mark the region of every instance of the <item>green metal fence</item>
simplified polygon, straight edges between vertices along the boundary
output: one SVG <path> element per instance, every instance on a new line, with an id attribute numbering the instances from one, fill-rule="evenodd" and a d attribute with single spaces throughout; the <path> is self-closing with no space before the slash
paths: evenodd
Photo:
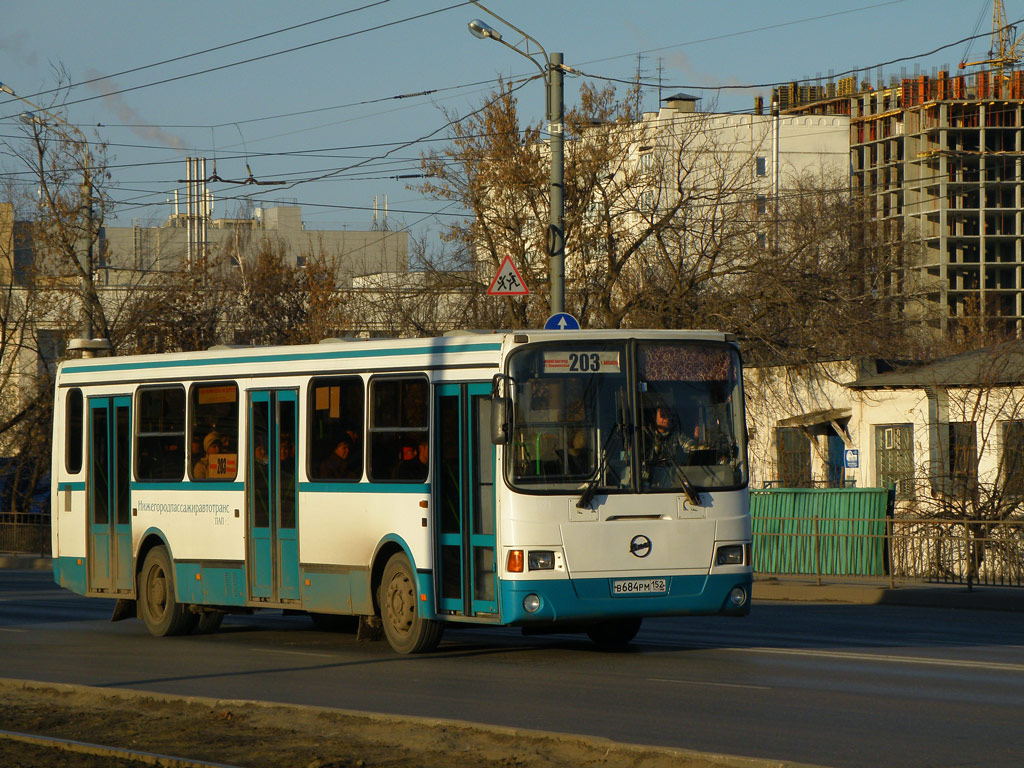
<path id="1" fill-rule="evenodd" d="M 767 574 L 854 576 L 887 576 L 887 558 L 888 525 L 892 516 L 893 498 L 889 488 L 814 489 L 808 488 L 771 488 L 751 491 L 751 509 L 753 540 L 753 564 L 755 572 Z"/>

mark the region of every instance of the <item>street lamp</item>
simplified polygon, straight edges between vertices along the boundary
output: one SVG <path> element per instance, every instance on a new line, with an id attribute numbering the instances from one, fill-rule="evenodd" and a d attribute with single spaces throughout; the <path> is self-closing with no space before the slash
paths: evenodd
<path id="1" fill-rule="evenodd" d="M 83 181 L 80 187 L 82 202 L 82 213 L 86 228 L 86 239 L 87 243 L 84 264 L 80 264 L 82 273 L 81 280 L 82 315 L 80 338 L 68 340 L 68 350 L 81 350 L 83 358 L 92 358 L 96 351 L 110 350 L 110 342 L 106 339 L 93 339 L 94 325 L 92 298 L 94 226 L 93 215 L 93 189 L 88 142 L 80 130 L 57 115 L 17 94 L 8 86 L 0 81 L 0 91 L 27 104 L 35 110 L 44 114 L 61 125 L 70 129 L 78 138 L 74 138 L 58 127 L 54 127 L 64 138 L 73 143 L 81 143 L 84 148 L 83 159 Z M 32 123 L 49 125 L 29 112 L 22 117 Z"/>
<path id="2" fill-rule="evenodd" d="M 523 36 L 524 40 L 534 42 L 544 59 L 544 66 L 530 53 L 506 42 L 500 33 L 481 20 L 475 19 L 468 23 L 469 31 L 478 38 L 495 40 L 531 61 L 541 71 L 546 87 L 546 116 L 550 141 L 550 220 L 546 239 L 549 258 L 551 315 L 564 312 L 564 248 L 565 244 L 564 225 L 564 153 L 563 118 L 564 114 L 563 91 L 563 53 L 553 51 L 549 56 L 543 47 L 533 38 L 475 0 L 474 5 L 510 27 Z"/>

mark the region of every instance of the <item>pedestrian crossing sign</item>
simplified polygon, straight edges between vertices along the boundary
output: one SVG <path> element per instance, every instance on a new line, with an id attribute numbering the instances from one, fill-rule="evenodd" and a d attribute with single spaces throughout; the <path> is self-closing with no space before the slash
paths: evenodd
<path id="1" fill-rule="evenodd" d="M 528 295 L 529 291 L 510 257 L 506 255 L 496 275 L 487 291 L 488 295 L 507 296 Z"/>

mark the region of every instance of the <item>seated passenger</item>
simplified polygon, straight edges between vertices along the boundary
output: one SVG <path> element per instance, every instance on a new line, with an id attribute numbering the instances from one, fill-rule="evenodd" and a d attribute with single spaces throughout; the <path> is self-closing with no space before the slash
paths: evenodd
<path id="1" fill-rule="evenodd" d="M 352 457 L 352 446 L 350 438 L 346 435 L 340 439 L 334 449 L 320 464 L 320 477 L 335 479 L 356 479 L 360 473 L 358 462 Z"/>
<path id="2" fill-rule="evenodd" d="M 204 479 L 208 477 L 208 472 L 210 457 L 220 452 L 221 444 L 221 436 L 215 431 L 211 431 L 206 436 L 203 442 L 204 454 L 196 463 L 193 469 L 193 476 L 198 479 Z"/>
<path id="3" fill-rule="evenodd" d="M 424 439 L 417 444 L 409 443 L 403 444 L 401 451 L 401 458 L 393 474 L 394 479 L 424 481 L 428 475 L 429 445 L 428 440 Z"/>

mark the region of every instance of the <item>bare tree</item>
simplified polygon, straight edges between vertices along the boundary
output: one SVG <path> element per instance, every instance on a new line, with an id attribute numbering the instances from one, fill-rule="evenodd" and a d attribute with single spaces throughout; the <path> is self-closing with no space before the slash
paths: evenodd
<path id="1" fill-rule="evenodd" d="M 1024 347 L 1016 340 L 946 358 L 924 369 L 928 382 L 924 388 L 928 419 L 928 434 L 922 435 L 913 497 L 902 504 L 905 512 L 917 517 L 955 523 L 934 536 L 933 566 L 940 574 L 962 576 L 970 584 L 980 580 L 1020 582 L 1024 575 L 1024 558 L 1021 554 L 1024 541 Z"/>

